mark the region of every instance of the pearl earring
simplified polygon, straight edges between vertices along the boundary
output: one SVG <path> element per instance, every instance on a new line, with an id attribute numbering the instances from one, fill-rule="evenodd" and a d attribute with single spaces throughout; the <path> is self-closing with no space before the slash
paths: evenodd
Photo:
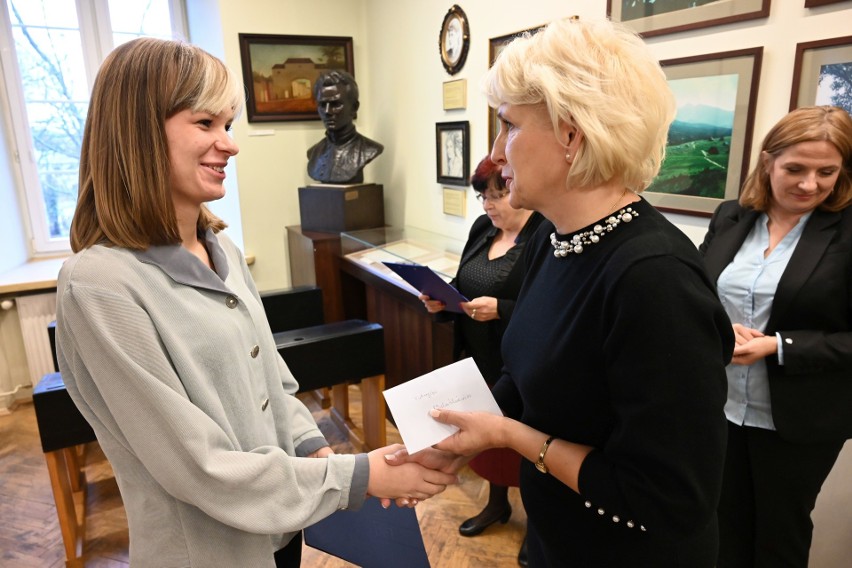
<path id="1" fill-rule="evenodd" d="M 571 156 L 570 152 L 566 152 L 565 157 L 566 161 L 570 162 L 571 160 Z"/>

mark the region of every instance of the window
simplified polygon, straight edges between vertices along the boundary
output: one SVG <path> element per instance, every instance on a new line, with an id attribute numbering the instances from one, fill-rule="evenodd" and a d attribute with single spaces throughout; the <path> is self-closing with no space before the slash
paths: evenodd
<path id="1" fill-rule="evenodd" d="M 0 0 L 0 52 L 14 139 L 15 154 L 20 172 L 34 254 L 69 249 L 68 236 L 78 191 L 78 163 L 90 90 L 100 63 L 114 46 L 141 36 L 186 38 L 182 0 Z"/>

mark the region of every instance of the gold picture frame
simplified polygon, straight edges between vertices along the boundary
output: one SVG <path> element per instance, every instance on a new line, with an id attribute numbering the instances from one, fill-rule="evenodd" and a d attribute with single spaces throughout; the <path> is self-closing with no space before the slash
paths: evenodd
<path id="1" fill-rule="evenodd" d="M 468 21 L 466 14 L 458 5 L 453 5 L 445 15 L 439 35 L 438 46 L 442 64 L 447 72 L 451 75 L 458 73 L 464 65 L 468 54 L 470 39 L 470 33 Z"/>

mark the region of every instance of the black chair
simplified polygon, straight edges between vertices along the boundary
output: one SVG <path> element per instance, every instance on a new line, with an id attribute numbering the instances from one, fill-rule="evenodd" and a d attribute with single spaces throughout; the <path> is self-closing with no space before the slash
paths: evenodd
<path id="1" fill-rule="evenodd" d="M 268 320 L 273 333 L 281 332 L 320 325 L 324 323 L 323 297 L 321 289 L 313 286 L 303 286 L 270 291 L 259 294 Z"/>
<path id="2" fill-rule="evenodd" d="M 328 388 L 332 390 L 330 416 L 339 427 L 347 432 L 352 443 L 365 449 L 374 449 L 386 445 L 386 408 L 383 401 L 385 363 L 383 328 L 378 324 L 356 319 L 324 324 L 322 293 L 319 288 L 307 286 L 264 293 L 261 297 L 273 334 L 278 351 L 299 383 L 299 393 Z M 363 428 L 358 428 L 352 421 L 349 412 L 348 383 L 359 382 L 361 390 Z M 325 400 L 321 397 L 320 402 L 326 408 Z"/>

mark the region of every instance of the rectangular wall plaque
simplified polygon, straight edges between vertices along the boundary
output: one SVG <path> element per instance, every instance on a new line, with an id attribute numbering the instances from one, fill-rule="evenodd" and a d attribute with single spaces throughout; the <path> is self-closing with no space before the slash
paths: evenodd
<path id="1" fill-rule="evenodd" d="M 443 82 L 443 106 L 444 110 L 466 109 L 466 89 L 467 79 L 460 79 L 458 80 Z"/>
<path id="2" fill-rule="evenodd" d="M 453 189 L 444 187 L 443 190 L 443 214 L 465 217 L 466 205 L 466 190 Z"/>

